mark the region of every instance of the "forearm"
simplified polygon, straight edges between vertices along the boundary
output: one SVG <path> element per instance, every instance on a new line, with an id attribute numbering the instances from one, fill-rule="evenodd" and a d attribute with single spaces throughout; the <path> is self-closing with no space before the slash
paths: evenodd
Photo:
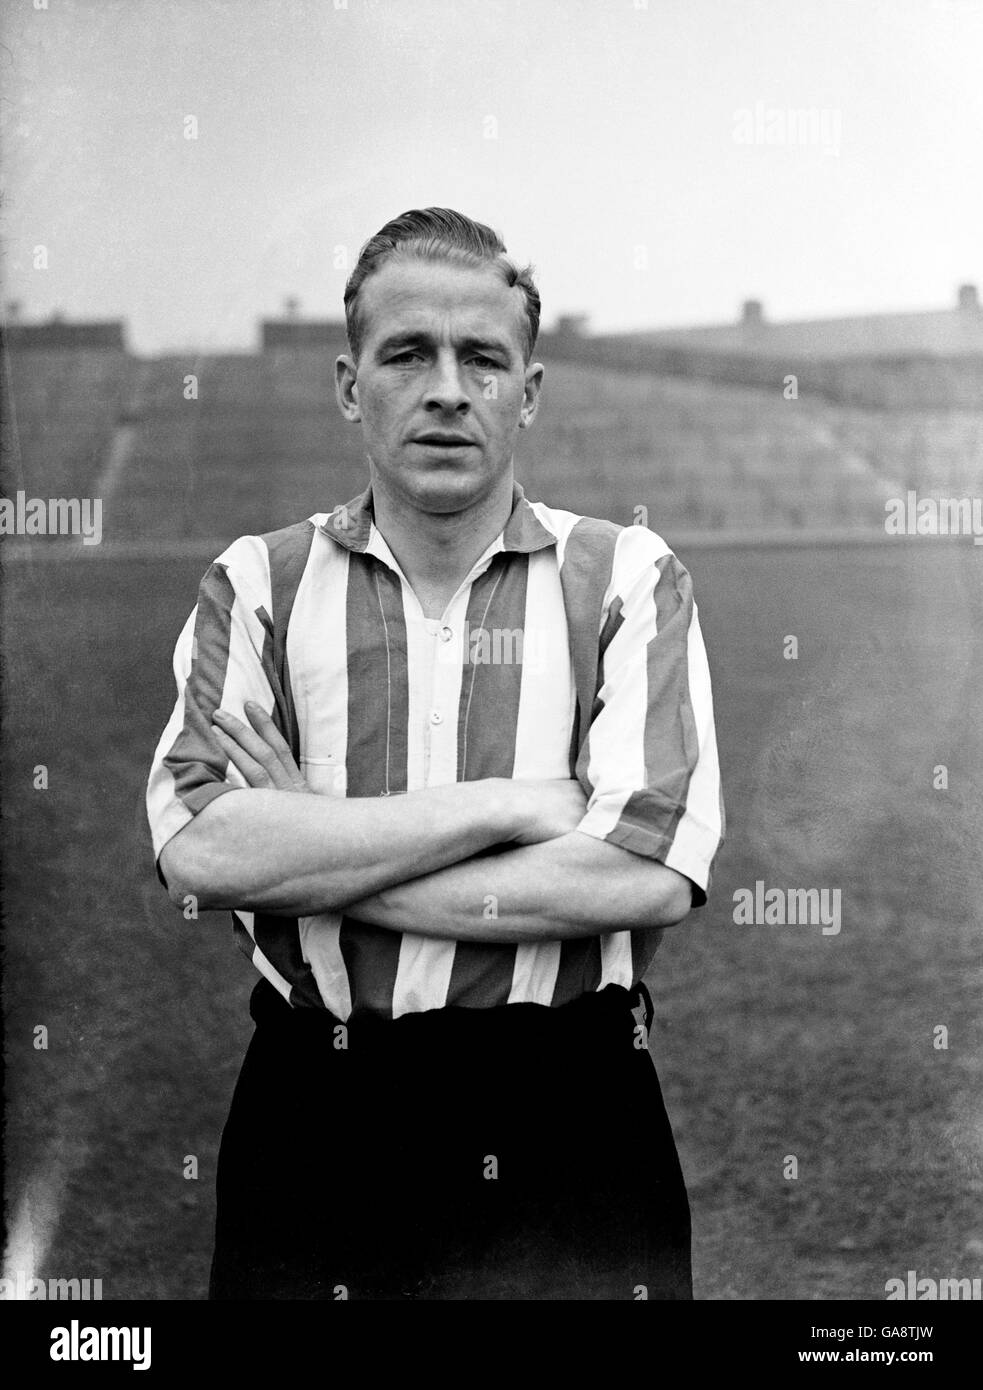
<path id="1" fill-rule="evenodd" d="M 473 859 L 388 888 L 349 905 L 346 913 L 362 922 L 436 938 L 495 943 L 517 943 L 589 937 L 628 928 L 669 926 L 683 919 L 692 904 L 689 880 L 667 867 L 577 831 L 552 840 L 512 849 L 493 857 Z"/>
<path id="2" fill-rule="evenodd" d="M 164 847 L 159 860 L 174 901 L 193 893 L 201 909 L 238 908 L 292 916 L 332 911 L 412 877 L 433 873 L 509 838 L 515 829 L 514 803 L 507 780 L 487 779 L 384 798 L 341 798 L 262 789 L 235 789 L 215 798 Z"/>

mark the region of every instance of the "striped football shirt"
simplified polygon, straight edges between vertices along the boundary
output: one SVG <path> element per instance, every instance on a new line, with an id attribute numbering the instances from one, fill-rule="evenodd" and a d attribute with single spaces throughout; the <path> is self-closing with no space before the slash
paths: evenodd
<path id="1" fill-rule="evenodd" d="M 624 527 L 529 501 L 515 483 L 513 509 L 502 533 L 484 550 L 439 621 L 429 621 L 373 518 L 371 488 L 344 506 L 266 535 L 240 537 L 208 568 L 196 604 L 177 642 L 174 658 L 177 700 L 156 752 L 146 793 L 155 854 L 216 796 L 246 783 L 210 733 L 212 716 L 219 706 L 242 719 L 250 699 L 271 713 L 314 792 L 341 797 L 373 797 L 487 777 L 578 778 L 589 800 L 578 830 L 665 864 L 692 880 L 694 904 L 703 904 L 724 824 L 708 665 L 688 573 L 661 537 L 641 525 Z M 235 910 L 235 939 L 258 970 L 296 1007 L 325 1008 L 341 1020 L 366 1012 L 390 1018 L 446 1006 L 487 1007 L 525 1001 L 557 1006 L 614 982 L 629 987 L 641 980 L 660 933 L 627 929 L 579 939 L 512 944 L 438 940 L 361 923 L 337 911 L 295 919 Z"/>

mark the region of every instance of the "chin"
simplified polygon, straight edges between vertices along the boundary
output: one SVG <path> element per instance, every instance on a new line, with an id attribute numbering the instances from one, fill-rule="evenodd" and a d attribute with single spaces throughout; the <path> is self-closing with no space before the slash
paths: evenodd
<path id="1" fill-rule="evenodd" d="M 494 481 L 484 476 L 460 473 L 456 475 L 449 470 L 442 469 L 432 473 L 414 474 L 407 489 L 415 504 L 428 512 L 439 513 L 449 513 L 461 511 L 481 500 L 488 492 Z"/>

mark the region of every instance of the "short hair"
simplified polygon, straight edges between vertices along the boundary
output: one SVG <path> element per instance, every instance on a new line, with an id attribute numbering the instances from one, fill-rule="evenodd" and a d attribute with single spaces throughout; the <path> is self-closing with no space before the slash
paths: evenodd
<path id="1" fill-rule="evenodd" d="M 394 256 L 410 256 L 477 268 L 485 264 L 497 271 L 508 287 L 519 287 L 524 297 L 525 329 L 523 336 L 523 354 L 527 364 L 532 356 L 539 330 L 541 304 L 532 266 L 519 267 L 509 256 L 502 238 L 489 227 L 451 209 L 433 207 L 408 211 L 391 220 L 364 244 L 346 287 L 344 297 L 347 337 L 352 354 L 357 362 L 362 344 L 362 325 L 358 302 L 361 288 L 367 278 Z"/>

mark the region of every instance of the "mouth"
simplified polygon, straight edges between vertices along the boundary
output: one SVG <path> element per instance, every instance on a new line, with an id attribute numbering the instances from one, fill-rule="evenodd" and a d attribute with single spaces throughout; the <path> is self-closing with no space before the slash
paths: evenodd
<path id="1" fill-rule="evenodd" d="M 474 447 L 474 441 L 466 436 L 456 434 L 439 432 L 431 432 L 415 437 L 411 442 L 433 448 L 451 448 Z"/>

